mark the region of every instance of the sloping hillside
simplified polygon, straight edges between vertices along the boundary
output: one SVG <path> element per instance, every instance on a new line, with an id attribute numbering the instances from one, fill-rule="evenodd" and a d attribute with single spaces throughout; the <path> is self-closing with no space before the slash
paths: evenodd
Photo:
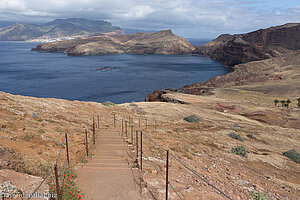
<path id="1" fill-rule="evenodd" d="M 19 23 L 6 27 L 0 28 L 0 40 L 5 41 L 21 41 L 39 38 L 55 38 L 71 36 L 77 36 L 81 35 L 82 36 L 97 35 L 110 32 L 116 31 L 117 34 L 124 34 L 120 27 L 114 26 L 109 22 L 101 20 L 89 20 L 81 18 L 70 18 L 68 19 L 58 19 L 48 23 L 42 25 L 26 24 Z"/>

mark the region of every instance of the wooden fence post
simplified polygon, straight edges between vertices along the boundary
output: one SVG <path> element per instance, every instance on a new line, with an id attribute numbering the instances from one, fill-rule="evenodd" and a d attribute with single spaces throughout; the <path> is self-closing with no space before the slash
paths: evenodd
<path id="1" fill-rule="evenodd" d="M 122 118 L 122 137 L 123 135 L 124 129 L 123 125 L 124 121 Z"/>
<path id="2" fill-rule="evenodd" d="M 168 191 L 169 177 L 169 150 L 166 150 L 166 200 L 168 200 Z"/>
<path id="3" fill-rule="evenodd" d="M 95 126 L 94 117 L 93 120 L 93 145 L 95 145 Z"/>
<path id="4" fill-rule="evenodd" d="M 60 189 L 59 185 L 58 172 L 56 163 L 54 167 L 55 173 L 56 185 L 57 199 L 60 200 L 61 200 L 60 195 Z"/>
<path id="5" fill-rule="evenodd" d="M 146 118 L 146 120 L 146 131 L 148 127 L 147 120 Z"/>
<path id="6" fill-rule="evenodd" d="M 85 129 L 85 136 L 86 150 L 86 154 L 88 157 L 88 140 L 87 129 Z"/>
<path id="7" fill-rule="evenodd" d="M 66 143 L 66 151 L 67 157 L 68 167 L 70 162 L 69 155 L 68 142 L 68 135 L 66 131 L 65 135 Z"/>
<path id="8" fill-rule="evenodd" d="M 134 126 L 132 124 L 131 129 L 131 140 L 132 146 L 134 142 L 133 139 L 133 130 Z"/>
<path id="9" fill-rule="evenodd" d="M 115 121 L 116 123 L 116 114 L 113 114 L 114 118 L 113 120 L 113 124 L 114 128 L 116 125 Z"/>
<path id="10" fill-rule="evenodd" d="M 143 155 L 142 146 L 142 132 L 141 130 L 140 137 L 141 138 L 140 141 L 141 139 L 140 144 L 140 161 L 141 167 L 140 165 L 141 168 L 141 172 L 142 170 L 142 153 Z"/>
<path id="11" fill-rule="evenodd" d="M 138 160 L 138 131 L 136 131 L 136 160 Z"/>
<path id="12" fill-rule="evenodd" d="M 127 139 L 127 121 L 125 121 L 125 136 Z"/>
<path id="13" fill-rule="evenodd" d="M 139 117 L 139 128 L 141 128 L 141 121 Z"/>

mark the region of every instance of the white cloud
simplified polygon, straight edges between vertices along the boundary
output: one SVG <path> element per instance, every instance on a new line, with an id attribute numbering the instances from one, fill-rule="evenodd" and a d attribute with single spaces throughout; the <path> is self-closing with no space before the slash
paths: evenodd
<path id="1" fill-rule="evenodd" d="M 54 0 L 0 0 L 0 18 L 4 20 L 27 21 L 49 21 L 56 18 L 83 17 L 93 19 L 104 19 L 112 22 L 116 25 L 124 27 L 150 29 L 166 29 L 170 28 L 175 30 L 175 32 L 188 37 L 214 37 L 220 33 L 229 32 L 239 33 L 275 25 L 291 22 L 300 21 L 300 7 L 283 8 L 272 8 L 272 5 L 268 8 L 261 5 L 261 1 L 229 0 L 130 0 Z"/>

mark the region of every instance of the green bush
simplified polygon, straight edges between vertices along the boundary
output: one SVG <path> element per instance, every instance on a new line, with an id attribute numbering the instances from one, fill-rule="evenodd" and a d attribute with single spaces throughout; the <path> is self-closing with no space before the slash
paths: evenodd
<path id="1" fill-rule="evenodd" d="M 30 142 L 33 138 L 32 134 L 26 133 L 23 137 L 22 139 L 28 142 Z"/>
<path id="2" fill-rule="evenodd" d="M 231 152 L 241 156 L 246 157 L 247 156 L 247 152 L 244 146 L 238 146 L 233 148 L 232 147 Z"/>
<path id="3" fill-rule="evenodd" d="M 228 133 L 228 136 L 234 139 L 238 140 L 242 142 L 244 141 L 242 137 L 238 134 L 234 133 L 230 133 L 229 135 Z"/>
<path id="4" fill-rule="evenodd" d="M 294 150 L 290 150 L 288 151 L 283 153 L 283 155 L 287 157 L 293 161 L 299 164 L 300 164 L 300 154 L 298 153 Z"/>
<path id="5" fill-rule="evenodd" d="M 110 107 L 108 106 L 115 106 L 115 103 L 108 101 L 103 103 L 102 104 L 102 105 Z"/>
<path id="6" fill-rule="evenodd" d="M 200 122 L 200 119 L 195 115 L 191 115 L 189 116 L 184 118 L 185 121 L 195 123 L 196 122 Z"/>
<path id="7" fill-rule="evenodd" d="M 45 130 L 41 129 L 40 128 L 39 133 L 45 133 Z"/>
<path id="8" fill-rule="evenodd" d="M 130 106 L 137 107 L 139 106 L 135 103 L 137 102 L 132 102 L 128 105 Z"/>
<path id="9" fill-rule="evenodd" d="M 264 193 L 258 192 L 252 192 L 251 195 L 254 200 L 268 200 L 268 198 Z"/>

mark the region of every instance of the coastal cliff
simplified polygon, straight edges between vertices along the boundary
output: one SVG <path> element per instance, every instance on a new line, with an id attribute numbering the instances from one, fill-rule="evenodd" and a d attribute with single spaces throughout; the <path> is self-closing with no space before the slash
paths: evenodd
<path id="1" fill-rule="evenodd" d="M 186 54 L 191 53 L 196 48 L 189 43 L 186 39 L 179 37 L 173 34 L 171 30 L 167 30 L 154 33 L 137 33 L 129 35 L 109 36 L 111 35 L 100 36 L 78 39 L 68 40 L 56 42 L 40 44 L 35 48 L 31 49 L 34 51 L 45 52 L 62 52 L 72 56 L 89 55 L 116 54 Z"/>
<path id="2" fill-rule="evenodd" d="M 212 41 L 206 44 L 196 48 L 193 52 L 195 55 L 208 56 L 223 63 L 232 67 L 232 71 L 227 74 L 214 77 L 203 83 L 194 83 L 172 91 L 170 92 L 177 92 L 198 95 L 210 95 L 215 93 L 214 91 L 219 88 L 232 88 L 255 91 L 270 95 L 297 96 L 300 90 L 300 23 L 294 23 L 265 29 L 261 29 L 250 33 L 234 35 L 224 34 Z M 146 96 L 145 101 L 169 101 L 169 98 L 164 98 L 169 91 L 160 91 L 156 91 Z"/>
<path id="3" fill-rule="evenodd" d="M 195 49 L 194 54 L 197 54 L 210 57 L 221 62 L 226 65 L 232 66 L 253 61 L 261 60 L 274 57 L 277 57 L 288 50 L 300 50 L 300 23 L 292 23 L 279 26 L 273 27 L 265 29 L 261 29 L 256 31 L 244 34 L 238 34 L 234 35 L 224 34 L 212 41 Z"/>

